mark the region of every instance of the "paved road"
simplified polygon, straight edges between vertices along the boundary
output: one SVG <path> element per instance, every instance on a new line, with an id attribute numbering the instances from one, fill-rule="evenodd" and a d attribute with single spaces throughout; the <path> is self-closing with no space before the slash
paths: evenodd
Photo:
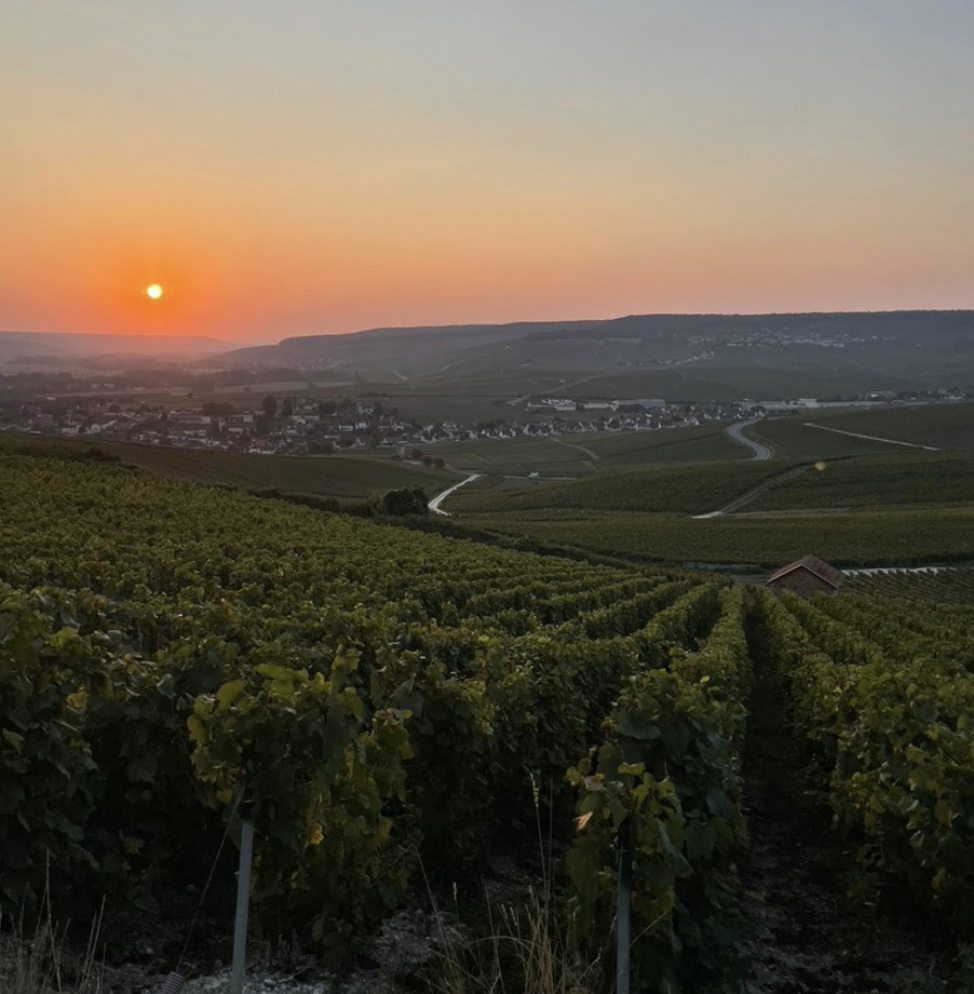
<path id="1" fill-rule="evenodd" d="M 754 440 L 743 434 L 744 429 L 758 422 L 759 418 L 749 421 L 741 422 L 728 426 L 726 432 L 732 440 L 750 449 L 753 453 L 752 460 L 767 461 L 772 458 L 772 452 L 768 447 Z M 709 513 L 692 516 L 699 520 L 721 517 L 732 512 L 749 501 L 771 485 L 772 481 L 766 481 L 724 507 Z"/>
<path id="2" fill-rule="evenodd" d="M 727 433 L 732 440 L 750 449 L 754 453 L 753 460 L 766 461 L 772 459 L 772 452 L 768 447 L 742 434 L 744 429 L 758 422 L 757 419 L 731 425 L 727 429 Z"/>
<path id="3" fill-rule="evenodd" d="M 450 516 L 449 513 L 440 508 L 440 504 L 449 496 L 463 486 L 480 478 L 484 474 L 471 474 L 471 475 L 433 497 L 428 503 L 428 507 L 429 511 L 445 516 Z"/>

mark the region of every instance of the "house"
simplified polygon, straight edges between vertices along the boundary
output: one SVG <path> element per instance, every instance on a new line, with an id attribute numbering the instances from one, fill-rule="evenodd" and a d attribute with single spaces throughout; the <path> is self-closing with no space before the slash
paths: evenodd
<path id="1" fill-rule="evenodd" d="M 841 571 L 812 555 L 807 555 L 802 558 L 779 569 L 767 581 L 768 587 L 775 593 L 787 590 L 801 597 L 808 598 L 817 592 L 834 593 L 846 578 Z"/>

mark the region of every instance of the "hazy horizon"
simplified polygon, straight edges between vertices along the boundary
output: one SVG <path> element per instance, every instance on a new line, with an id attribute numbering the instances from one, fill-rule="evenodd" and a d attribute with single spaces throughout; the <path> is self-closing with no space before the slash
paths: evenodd
<path id="1" fill-rule="evenodd" d="M 482 5 L 426 0 L 405 6 L 385 0 L 285 1 L 270 8 L 253 0 L 135 6 L 116 0 L 40 0 L 0 12 L 0 84 L 11 97 L 0 108 L 0 329 L 59 334 L 174 335 L 215 338 L 232 347 L 316 334 L 347 334 L 372 328 L 608 319 L 627 314 L 737 314 L 968 309 L 974 307 L 973 189 L 974 9 L 955 0 L 826 0 L 816 5 L 784 5 L 767 0 L 675 5 L 650 0 Z"/>
<path id="2" fill-rule="evenodd" d="M 44 330 L 33 331 L 0 327 L 0 335 L 19 334 L 58 337 L 78 337 L 158 341 L 176 344 L 181 340 L 199 340 L 218 343 L 228 350 L 251 347 L 274 346 L 289 338 L 314 337 L 320 335 L 327 337 L 353 335 L 390 330 L 407 332 L 485 327 L 503 327 L 507 325 L 534 324 L 607 323 L 631 317 L 725 317 L 729 318 L 786 316 L 804 314 L 809 315 L 921 313 L 974 311 L 972 308 L 900 308 L 890 311 L 816 311 L 794 312 L 790 311 L 768 312 L 659 312 L 637 315 L 588 316 L 556 319 L 533 319 L 505 321 L 467 321 L 438 324 L 386 325 L 328 332 L 310 332 L 242 341 L 207 335 L 190 333 L 170 335 L 151 332 L 103 332 Z"/>

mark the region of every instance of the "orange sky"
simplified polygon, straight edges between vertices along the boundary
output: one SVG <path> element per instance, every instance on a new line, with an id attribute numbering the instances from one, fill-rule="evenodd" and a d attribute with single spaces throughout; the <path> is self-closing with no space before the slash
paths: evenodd
<path id="1" fill-rule="evenodd" d="M 657 312 L 734 312 L 974 307 L 974 139 L 970 126 L 974 104 L 974 13 L 952 1 L 824 2 L 813 8 L 754 0 L 737 5 L 610 0 L 604 5 L 505 2 L 484 9 L 432 0 L 401 6 L 390 0 L 258 2 L 134 5 L 117 0 L 39 0 L 0 18 L 0 330 L 210 335 L 234 341 L 275 341 L 288 335 L 351 331 L 373 326 L 598 317 Z M 156 281 L 166 290 L 155 303 L 144 292 Z"/>

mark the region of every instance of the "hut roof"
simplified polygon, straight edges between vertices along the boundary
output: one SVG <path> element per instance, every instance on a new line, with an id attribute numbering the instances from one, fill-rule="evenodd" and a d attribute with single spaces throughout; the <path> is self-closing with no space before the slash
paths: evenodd
<path id="1" fill-rule="evenodd" d="M 794 562 L 779 569 L 766 582 L 771 583 L 799 569 L 804 569 L 816 576 L 832 587 L 837 589 L 845 579 L 845 575 L 839 570 L 813 555 L 809 554 Z"/>

